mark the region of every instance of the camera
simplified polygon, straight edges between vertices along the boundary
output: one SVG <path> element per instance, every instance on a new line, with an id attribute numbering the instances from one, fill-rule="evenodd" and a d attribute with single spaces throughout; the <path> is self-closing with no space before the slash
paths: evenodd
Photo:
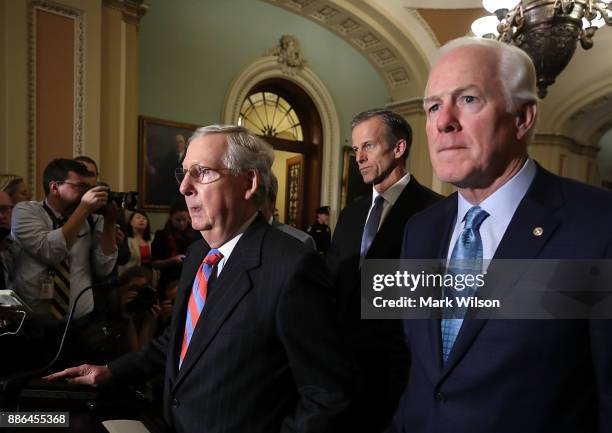
<path id="1" fill-rule="evenodd" d="M 109 190 L 108 194 L 109 196 L 109 201 L 113 201 L 120 207 L 128 210 L 132 210 L 136 209 L 138 201 L 138 192 L 134 191 L 122 192 L 115 192 Z"/>
<path id="2" fill-rule="evenodd" d="M 137 287 L 137 296 L 125 305 L 126 311 L 133 313 L 145 312 L 151 309 L 155 303 L 157 299 L 157 295 L 155 290 L 151 285 L 147 285 Z"/>
<path id="3" fill-rule="evenodd" d="M 99 182 L 94 186 L 102 186 L 107 188 L 108 194 L 108 198 L 109 202 L 113 202 L 117 204 L 118 207 L 132 211 L 137 208 L 138 200 L 138 195 L 139 193 L 135 191 L 121 192 L 112 191 L 109 185 L 103 182 Z M 95 212 L 97 214 L 103 215 L 106 210 L 106 205 Z"/>

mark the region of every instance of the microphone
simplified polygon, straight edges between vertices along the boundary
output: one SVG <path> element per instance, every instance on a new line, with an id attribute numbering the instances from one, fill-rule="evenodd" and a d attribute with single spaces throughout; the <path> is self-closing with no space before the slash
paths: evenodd
<path id="1" fill-rule="evenodd" d="M 0 409 L 5 409 L 6 403 L 10 401 L 11 397 L 15 399 L 25 383 L 25 382 L 34 377 L 41 375 L 50 369 L 60 357 L 76 306 L 82 295 L 88 291 L 98 287 L 109 285 L 117 285 L 120 281 L 118 277 L 112 276 L 101 282 L 90 285 L 81 291 L 77 296 L 69 312 L 66 323 L 58 349 L 52 360 L 39 369 L 16 373 L 5 378 L 0 379 Z"/>

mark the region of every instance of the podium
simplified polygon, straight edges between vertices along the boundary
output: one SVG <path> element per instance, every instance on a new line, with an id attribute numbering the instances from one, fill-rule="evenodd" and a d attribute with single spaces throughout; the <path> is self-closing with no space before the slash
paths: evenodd
<path id="1" fill-rule="evenodd" d="M 112 386 L 96 388 L 88 386 L 72 385 L 60 382 L 48 382 L 38 378 L 29 382 L 22 390 L 18 400 L 19 412 L 69 413 L 69 427 L 45 427 L 39 426 L 2 428 L 6 433 L 53 432 L 70 433 L 74 432 L 101 433 L 108 433 L 101 421 L 117 419 L 131 419 L 141 421 L 151 433 L 169 433 L 173 431 L 164 421 L 161 416 L 163 411 L 144 398 L 139 392 L 124 387 Z"/>

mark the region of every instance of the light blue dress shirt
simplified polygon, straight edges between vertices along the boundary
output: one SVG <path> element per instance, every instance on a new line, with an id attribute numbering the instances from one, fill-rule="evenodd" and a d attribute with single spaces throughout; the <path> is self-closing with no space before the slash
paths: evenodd
<path id="1" fill-rule="evenodd" d="M 479 230 L 483 244 L 483 266 L 485 271 L 490 259 L 492 259 L 506 231 L 515 212 L 528 190 L 536 174 L 536 165 L 529 157 L 519 172 L 497 190 L 478 205 L 487 212 L 490 216 L 484 220 Z M 459 192 L 458 197 L 458 209 L 456 222 L 447 253 L 447 264 L 457 239 L 464 228 L 463 219 L 470 208 L 475 205 L 467 201 Z"/>

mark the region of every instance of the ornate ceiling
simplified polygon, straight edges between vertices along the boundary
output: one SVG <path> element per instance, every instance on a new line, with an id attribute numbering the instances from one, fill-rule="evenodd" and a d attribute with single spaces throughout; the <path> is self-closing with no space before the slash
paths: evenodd
<path id="1" fill-rule="evenodd" d="M 474 19 L 487 14 L 479 0 L 357 0 L 261 0 L 301 15 L 320 24 L 335 33 L 363 53 L 384 79 L 393 101 L 421 98 L 429 69 L 435 59 L 438 46 L 449 40 L 469 33 L 470 25 Z M 612 28 L 607 27 L 599 30 L 594 38 L 595 44 L 591 50 L 585 51 L 579 46 L 569 66 L 549 89 L 549 96 L 541 103 L 538 133 L 562 135 L 581 145 L 612 147 L 612 134 L 608 133 L 612 128 L 612 57 L 609 53 L 612 46 Z M 601 170 L 612 172 L 612 162 L 603 161 Z"/>

